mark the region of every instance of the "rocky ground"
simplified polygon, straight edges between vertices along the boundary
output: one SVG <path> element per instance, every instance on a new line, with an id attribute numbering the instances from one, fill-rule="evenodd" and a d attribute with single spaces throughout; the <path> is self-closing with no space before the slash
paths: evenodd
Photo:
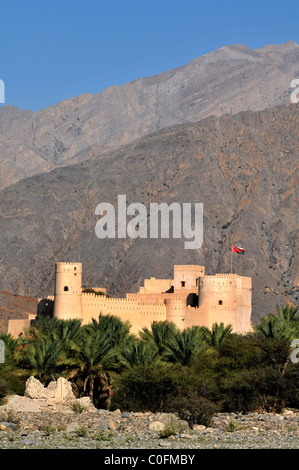
<path id="1" fill-rule="evenodd" d="M 285 410 L 283 414 L 257 413 L 219 413 L 213 418 L 210 428 L 198 425 L 192 430 L 183 422 L 173 415 L 162 413 L 131 413 L 118 410 L 111 412 L 95 409 L 92 405 L 86 406 L 86 401 L 76 400 L 75 404 L 67 403 L 63 404 L 14 396 L 9 398 L 8 403 L 0 407 L 0 449 L 111 449 L 265 449 L 299 449 L 299 410 Z M 166 426 L 168 437 L 162 436 Z"/>

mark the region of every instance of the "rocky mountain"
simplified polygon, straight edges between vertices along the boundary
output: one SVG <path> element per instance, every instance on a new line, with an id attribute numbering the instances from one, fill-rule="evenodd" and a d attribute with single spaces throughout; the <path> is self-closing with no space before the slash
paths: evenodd
<path id="1" fill-rule="evenodd" d="M 63 167 L 24 179 L 1 192 L 0 203 L 0 289 L 22 295 L 43 296 L 53 295 L 54 265 L 56 261 L 81 261 L 83 265 L 83 283 L 88 286 L 106 286 L 111 294 L 118 295 L 134 291 L 149 277 L 172 277 L 174 264 L 205 264 L 207 273 L 230 272 L 231 243 L 239 244 L 247 250 L 245 256 L 233 255 L 233 272 L 253 277 L 253 320 L 276 309 L 275 303 L 298 302 L 299 288 L 299 222 L 298 218 L 299 158 L 299 105 L 292 104 L 254 112 L 248 111 L 219 117 L 211 116 L 198 122 L 174 126 L 155 132 L 128 145 L 73 165 Z M 117 238 L 100 240 L 95 233 L 96 222 L 95 207 L 102 202 L 110 202 L 117 208 L 117 199 L 120 194 L 126 195 L 127 203 L 142 202 L 148 209 L 151 202 L 204 203 L 204 242 L 199 250 L 185 249 L 183 239 Z"/>
<path id="2" fill-rule="evenodd" d="M 289 101 L 291 81 L 299 76 L 299 45 L 290 41 L 281 45 L 268 45 L 256 51 L 241 44 L 225 46 L 218 50 L 195 59 L 186 65 L 151 77 L 142 78 L 122 86 L 113 86 L 95 95 L 83 94 L 34 113 L 9 106 L 0 107 L 0 189 L 7 187 L 25 177 L 82 161 L 127 144 L 139 138 L 164 128 L 179 124 L 196 122 L 210 115 L 218 116 L 230 113 L 234 114 L 247 110 L 260 110 L 277 105 L 285 104 Z"/>
<path id="3" fill-rule="evenodd" d="M 0 334 L 7 331 L 8 321 L 11 319 L 27 319 L 29 314 L 36 314 L 38 302 L 36 298 L 29 297 L 25 296 L 18 296 L 1 290 L 0 295 Z"/>

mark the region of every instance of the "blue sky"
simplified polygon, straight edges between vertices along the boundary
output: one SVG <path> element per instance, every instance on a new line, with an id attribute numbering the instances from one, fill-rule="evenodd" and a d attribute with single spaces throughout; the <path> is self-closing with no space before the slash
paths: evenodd
<path id="1" fill-rule="evenodd" d="M 241 43 L 255 49 L 267 44 L 278 44 L 291 40 L 299 42 L 299 9 L 298 2 L 287 0 L 283 2 L 256 0 L 241 1 L 155 0 L 148 1 L 142 0 L 8 0 L 0 4 L 0 79 L 4 80 L 6 93 L 5 103 L 34 111 L 85 92 L 94 94 L 112 85 L 120 85 L 144 76 L 153 75 L 184 64 L 195 58 L 228 44 Z"/>

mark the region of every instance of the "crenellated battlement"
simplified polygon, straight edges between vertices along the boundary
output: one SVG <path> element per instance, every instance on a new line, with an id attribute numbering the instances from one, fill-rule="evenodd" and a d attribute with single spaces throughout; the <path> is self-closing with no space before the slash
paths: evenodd
<path id="1" fill-rule="evenodd" d="M 127 293 L 125 298 L 107 297 L 106 292 L 101 296 L 93 292 L 82 292 L 82 263 L 68 262 L 57 262 L 55 270 L 54 316 L 58 318 L 81 318 L 84 325 L 100 315 L 111 315 L 118 316 L 121 320 L 130 322 L 132 329 L 132 333 L 137 334 L 142 328 L 150 327 L 153 321 L 161 321 L 168 320 L 173 322 L 181 329 L 196 325 L 209 327 L 216 322 L 222 322 L 226 325 L 231 323 L 234 331 L 246 332 L 250 330 L 251 300 L 251 278 L 229 273 L 225 274 L 205 275 L 205 267 L 197 265 L 174 265 L 174 279 L 158 279 L 154 277 L 144 280 L 144 287 L 140 287 L 139 292 L 135 293 Z"/>
<path id="2" fill-rule="evenodd" d="M 79 263 L 72 262 L 74 263 L 68 262 L 66 263 L 58 261 L 55 265 L 60 267 L 63 266 L 67 267 L 70 266 L 70 267 L 77 266 L 82 266 L 82 263 L 77 262 Z"/>
<path id="3" fill-rule="evenodd" d="M 214 276 L 205 276 L 205 277 L 199 280 L 199 286 L 220 286 L 229 286 L 231 287 L 236 286 L 236 277 Z"/>
<path id="4" fill-rule="evenodd" d="M 227 273 L 221 274 L 217 273 L 219 274 L 215 274 L 212 276 L 208 276 L 211 277 L 227 278 L 231 278 L 240 277 L 239 275 L 232 273 Z"/>
<path id="5" fill-rule="evenodd" d="M 64 265 L 67 266 L 71 266 L 82 265 L 82 263 L 80 262 L 57 262 L 54 264 L 62 266 Z"/>
<path id="6" fill-rule="evenodd" d="M 157 303 L 153 302 L 138 302 L 137 299 L 117 298 L 112 298 L 104 296 L 100 296 L 96 295 L 93 293 L 82 293 L 82 296 L 83 300 L 88 301 L 88 300 L 95 301 L 98 303 L 105 303 L 109 304 L 118 303 L 125 305 L 145 307 L 149 306 L 154 307 L 158 307 L 160 306 L 165 307 L 165 304 L 161 302 Z"/>

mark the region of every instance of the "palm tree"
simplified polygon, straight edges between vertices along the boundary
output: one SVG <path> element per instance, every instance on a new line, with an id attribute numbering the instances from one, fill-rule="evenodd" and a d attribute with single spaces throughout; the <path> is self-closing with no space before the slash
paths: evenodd
<path id="1" fill-rule="evenodd" d="M 33 324 L 29 329 L 25 331 L 25 335 L 21 339 L 24 345 L 37 341 L 42 338 L 52 340 L 52 341 L 59 340 L 63 343 L 64 349 L 68 349 L 75 340 L 79 333 L 82 321 L 77 319 L 73 320 L 63 320 L 55 318 L 41 317 L 33 323 Z"/>
<path id="2" fill-rule="evenodd" d="M 214 323 L 211 330 L 206 327 L 201 327 L 202 336 L 207 345 L 208 345 L 217 349 L 218 349 L 225 339 L 229 337 L 232 333 L 232 326 L 227 324 L 226 328 L 222 322 L 220 324 Z"/>
<path id="3" fill-rule="evenodd" d="M 259 324 L 254 327 L 255 332 L 270 340 L 277 340 L 289 344 L 288 353 L 285 359 L 282 370 L 282 376 L 284 376 L 290 361 L 292 352 L 291 341 L 297 337 L 299 332 L 299 323 L 297 315 L 296 317 L 297 308 L 289 306 L 281 307 L 276 304 L 277 316 L 271 313 L 266 317 L 262 317 Z"/>
<path id="4" fill-rule="evenodd" d="M 152 341 L 136 340 L 132 340 L 121 348 L 119 360 L 121 365 L 125 368 L 131 368 L 137 366 L 149 365 L 157 361 L 157 348 L 154 342 Z"/>
<path id="5" fill-rule="evenodd" d="M 18 355 L 22 356 L 26 355 L 26 351 L 30 345 L 34 345 L 40 342 L 44 345 L 48 342 L 60 343 L 61 355 L 60 359 L 61 363 L 65 363 L 66 368 L 69 363 L 69 358 L 73 356 L 78 347 L 77 340 L 80 334 L 82 320 L 62 320 L 54 318 L 43 317 L 34 322 L 30 329 L 26 330 L 25 335 L 21 337 L 19 342 Z"/>
<path id="6" fill-rule="evenodd" d="M 42 338 L 37 341 L 29 343 L 27 348 L 23 350 L 19 363 L 30 370 L 32 375 L 37 377 L 44 385 L 48 384 L 51 380 L 55 380 L 61 371 L 66 366 L 60 360 L 63 348 L 60 340 L 56 340 L 54 341 L 47 338 Z"/>
<path id="7" fill-rule="evenodd" d="M 290 342 L 294 337 L 296 329 L 294 324 L 286 319 L 283 314 L 275 315 L 270 313 L 267 317 L 262 317 L 259 324 L 258 324 L 253 327 L 256 332 L 260 334 L 266 338 L 277 339 L 284 339 Z"/>
<path id="8" fill-rule="evenodd" d="M 25 334 L 21 337 L 23 341 L 23 343 L 27 343 L 36 341 L 41 338 L 47 338 L 49 339 L 54 337 L 55 333 L 58 329 L 58 326 L 61 320 L 59 320 L 56 318 L 45 317 L 41 317 L 36 320 L 32 322 L 30 328 L 25 330 Z"/>
<path id="9" fill-rule="evenodd" d="M 288 304 L 284 306 L 279 306 L 277 303 L 276 306 L 277 315 L 283 317 L 285 320 L 290 321 L 299 321 L 299 315 L 297 315 L 298 311 L 297 307 Z"/>
<path id="10" fill-rule="evenodd" d="M 134 336 L 130 334 L 130 328 L 131 326 L 129 322 L 124 322 L 120 320 L 117 316 L 111 315 L 102 315 L 100 314 L 98 322 L 93 318 L 91 323 L 85 326 L 86 330 L 91 331 L 98 331 L 103 334 L 108 334 L 110 338 L 111 343 L 114 347 L 119 346 L 134 338 Z"/>
<path id="11" fill-rule="evenodd" d="M 166 320 L 166 321 L 157 322 L 153 322 L 150 331 L 148 328 L 144 328 L 140 335 L 143 340 L 147 342 L 153 342 L 156 346 L 157 350 L 156 354 L 162 358 L 166 349 L 166 345 L 172 342 L 177 334 L 178 330 L 174 323 L 170 322 Z"/>
<path id="12" fill-rule="evenodd" d="M 103 387 L 107 384 L 107 377 L 106 372 L 117 369 L 118 365 L 117 361 L 118 353 L 115 347 L 114 347 L 110 332 L 103 332 L 100 328 L 87 326 L 82 328 L 80 337 L 74 357 L 69 359 L 68 364 L 70 371 L 68 378 L 72 378 L 77 377 L 83 381 L 83 390 L 85 394 L 87 392 L 92 402 L 94 398 L 94 390 L 95 380 L 99 379 Z"/>
<path id="13" fill-rule="evenodd" d="M 166 361 L 176 364 L 180 364 L 186 367 L 191 365 L 196 355 L 202 351 L 205 346 L 199 335 L 199 331 L 198 328 L 191 327 L 184 330 L 182 332 L 178 331 L 171 341 L 166 342 L 166 347 L 164 357 Z"/>
<path id="14" fill-rule="evenodd" d="M 0 340 L 4 342 L 4 349 L 5 365 L 8 366 L 14 366 L 15 362 L 15 354 L 19 343 L 19 339 L 16 339 L 11 336 L 11 334 L 7 334 L 5 333 L 0 335 Z"/>

